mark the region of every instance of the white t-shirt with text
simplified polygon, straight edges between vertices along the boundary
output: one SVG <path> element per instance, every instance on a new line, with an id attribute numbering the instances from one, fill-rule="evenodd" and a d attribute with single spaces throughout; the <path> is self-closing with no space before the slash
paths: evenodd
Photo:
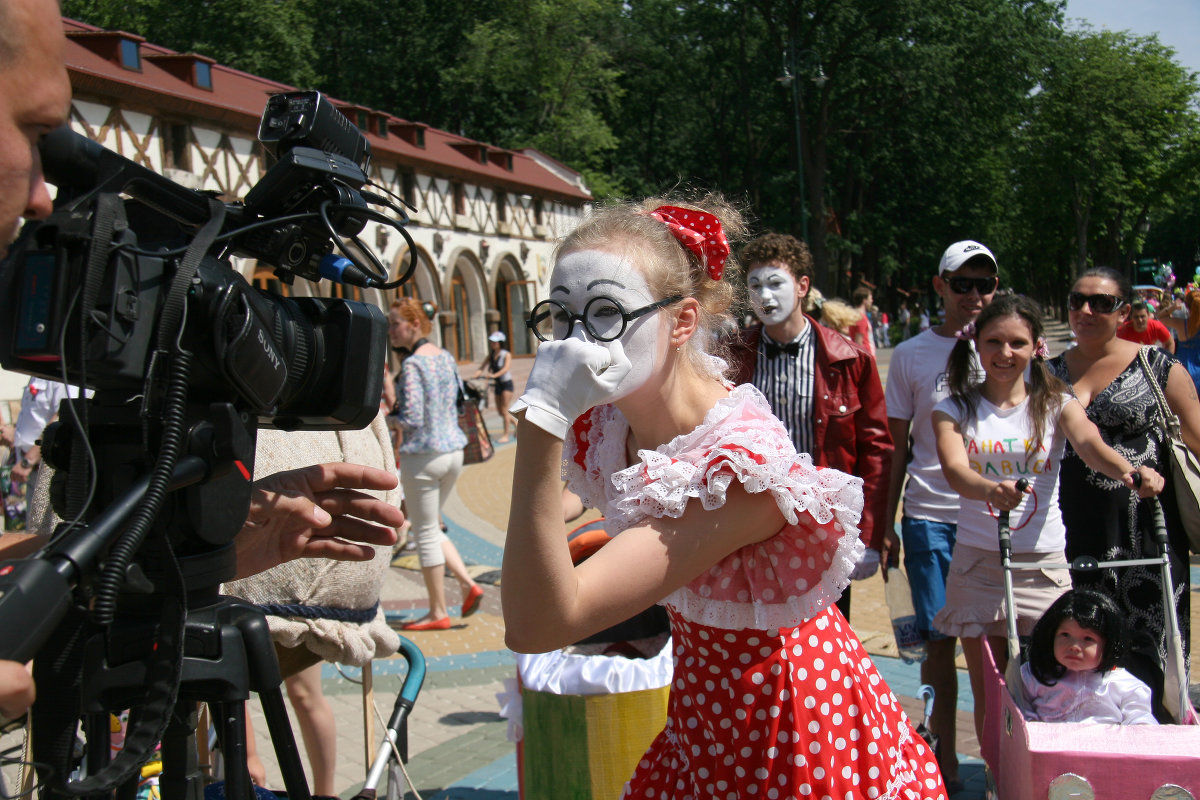
<path id="1" fill-rule="evenodd" d="M 991 481 L 1030 479 L 1032 490 L 1010 514 L 1013 553 L 1061 553 L 1065 547 L 1065 531 L 1058 500 L 1058 474 L 1066 437 L 1057 429 L 1061 408 L 1045 423 L 1042 440 L 1035 445 L 1027 400 L 1012 408 L 1002 409 L 980 396 L 974 419 L 962 420 L 960 407 L 950 397 L 941 401 L 934 408 L 959 421 L 971 469 Z M 984 550 L 999 551 L 997 521 L 997 512 L 984 501 L 961 498 L 961 507 L 957 519 L 956 543 Z M 1062 403 L 1076 402 L 1071 396 L 1063 395 Z"/>

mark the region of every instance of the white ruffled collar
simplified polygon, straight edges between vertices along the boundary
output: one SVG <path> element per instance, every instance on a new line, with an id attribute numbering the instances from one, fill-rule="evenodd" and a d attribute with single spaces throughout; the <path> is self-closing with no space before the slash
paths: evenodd
<path id="1" fill-rule="evenodd" d="M 692 430 L 678 435 L 654 448 L 639 448 L 634 463 L 628 463 L 626 449 L 629 425 L 624 415 L 614 405 L 607 405 L 593 410 L 592 431 L 604 434 L 589 442 L 589 450 L 582 470 L 570 456 L 565 462 L 564 477 L 573 482 L 582 477 L 582 485 L 602 492 L 601 496 L 593 496 L 585 489 L 572 487 L 588 505 L 602 509 L 613 533 L 634 523 L 642 514 L 628 514 L 632 509 L 619 510 L 619 506 L 630 505 L 629 487 L 640 483 L 639 474 L 650 468 L 651 462 L 703 460 L 710 448 L 704 445 L 710 438 L 714 444 L 723 434 L 722 425 L 741 408 L 748 408 L 759 423 L 777 427 L 781 442 L 791 444 L 786 430 L 772 414 L 769 404 L 759 390 L 751 384 L 743 384 L 732 388 L 707 411 L 701 423 Z M 592 475 L 601 485 L 589 484 L 584 473 Z"/>

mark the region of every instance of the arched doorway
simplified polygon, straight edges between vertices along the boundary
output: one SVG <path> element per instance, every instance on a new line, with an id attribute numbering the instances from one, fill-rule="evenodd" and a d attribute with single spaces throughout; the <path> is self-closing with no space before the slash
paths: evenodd
<path id="1" fill-rule="evenodd" d="M 474 361 L 482 358 L 486 349 L 486 328 L 485 313 L 487 305 L 485 284 L 481 276 L 481 266 L 470 251 L 463 250 L 454 260 L 446 295 L 448 318 L 444 319 L 444 347 L 452 353 L 458 361 Z"/>
<path id="2" fill-rule="evenodd" d="M 510 352 L 517 356 L 530 355 L 535 351 L 526 322 L 532 304 L 530 300 L 534 295 L 535 287 L 533 282 L 524 279 L 520 268 L 514 258 L 506 257 L 498 264 L 494 302 L 499 315 L 499 327 L 507 337 Z"/>
<path id="3" fill-rule="evenodd" d="M 458 361 L 471 360 L 472 350 L 471 346 L 470 317 L 470 304 L 466 284 L 461 274 L 456 271 L 451 281 L 450 288 L 450 305 L 454 315 L 455 323 L 453 327 L 454 340 L 450 349 Z"/>
<path id="4" fill-rule="evenodd" d="M 418 248 L 416 252 L 417 264 L 410 278 L 400 286 L 387 292 L 383 302 L 383 309 L 387 314 L 392 301 L 404 297 L 410 297 L 423 301 L 431 302 L 440 309 L 441 305 L 439 283 L 431 259 L 425 251 Z M 402 268 L 406 268 L 407 250 L 397 256 L 397 262 L 393 269 L 393 274 L 398 274 Z M 430 338 L 436 344 L 441 344 L 441 331 L 435 321 Z"/>
<path id="5" fill-rule="evenodd" d="M 270 266 L 256 265 L 254 269 L 251 284 L 256 288 L 262 291 L 279 296 L 286 297 L 292 296 L 291 286 L 285 283 L 278 278 Z"/>

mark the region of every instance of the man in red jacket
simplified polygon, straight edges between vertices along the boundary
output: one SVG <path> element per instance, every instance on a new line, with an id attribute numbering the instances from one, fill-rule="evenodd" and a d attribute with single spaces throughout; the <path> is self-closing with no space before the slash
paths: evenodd
<path id="1" fill-rule="evenodd" d="M 850 577 L 859 581 L 875 573 L 891 522 L 886 519 L 887 485 L 893 447 L 888 428 L 884 395 L 874 359 L 867 351 L 802 312 L 812 281 L 812 258 L 806 244 L 789 235 L 771 233 L 749 242 L 742 254 L 750 303 L 761 324 L 745 329 L 729 342 L 735 383 L 752 383 L 764 394 L 776 416 L 785 424 L 798 451 L 810 454 L 815 465 L 831 467 L 863 478 L 865 504 L 860 524 L 861 538 L 867 549 Z M 850 611 L 849 587 L 837 604 L 848 619 Z"/>

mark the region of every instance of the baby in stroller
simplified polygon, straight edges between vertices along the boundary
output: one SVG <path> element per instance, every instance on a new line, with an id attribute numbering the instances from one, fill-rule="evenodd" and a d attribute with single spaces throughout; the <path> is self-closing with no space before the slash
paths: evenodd
<path id="1" fill-rule="evenodd" d="M 1027 718 L 1044 722 L 1107 723 L 1130 725 L 1158 723 L 1151 711 L 1151 690 L 1147 685 L 1116 664 L 1128 644 L 1126 624 L 1116 604 L 1105 594 L 1088 588 L 1066 592 L 1052 604 L 1038 621 L 1033 631 L 1028 661 L 1021 666 L 1021 679 L 1029 707 L 1026 711 Z"/>

